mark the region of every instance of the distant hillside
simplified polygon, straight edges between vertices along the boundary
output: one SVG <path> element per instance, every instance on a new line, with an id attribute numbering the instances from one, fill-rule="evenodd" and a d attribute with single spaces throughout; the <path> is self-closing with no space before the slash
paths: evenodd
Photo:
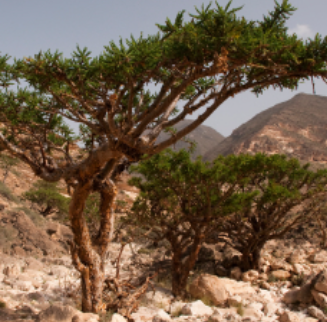
<path id="1" fill-rule="evenodd" d="M 296 157 L 303 161 L 312 162 L 323 164 L 327 163 L 327 97 L 304 94 L 298 94 L 290 100 L 274 106 L 257 115 L 249 121 L 238 128 L 228 137 L 216 145 L 208 152 L 204 156 L 204 160 L 212 160 L 219 155 L 264 152 L 268 154 L 281 153 Z"/>
<path id="2" fill-rule="evenodd" d="M 202 125 L 198 127 L 185 137 L 188 140 L 196 141 L 197 145 L 192 157 L 195 158 L 200 155 L 204 156 L 203 155 L 215 146 L 225 138 L 215 130 L 208 126 Z M 182 139 L 175 144 L 171 148 L 177 151 L 183 148 L 188 149 L 190 145 Z M 184 128 L 192 122 L 192 120 L 183 120 L 173 127 L 178 131 Z M 165 133 L 161 133 L 156 141 L 159 143 L 169 138 L 170 134 Z"/>

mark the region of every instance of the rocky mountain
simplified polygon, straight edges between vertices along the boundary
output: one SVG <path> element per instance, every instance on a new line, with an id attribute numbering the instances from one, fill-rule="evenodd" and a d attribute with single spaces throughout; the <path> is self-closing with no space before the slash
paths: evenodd
<path id="1" fill-rule="evenodd" d="M 183 149 L 183 148 L 188 149 L 190 145 L 187 140 L 196 142 L 197 144 L 196 148 L 192 156 L 195 159 L 198 155 L 203 155 L 208 152 L 211 148 L 219 143 L 224 140 L 223 136 L 211 127 L 205 125 L 201 125 L 190 133 L 183 139 L 179 141 L 173 146 L 171 148 L 177 151 Z M 173 127 L 178 131 L 184 128 L 190 124 L 193 120 L 183 120 Z M 167 133 L 161 133 L 156 141 L 159 143 L 169 138 L 171 134 Z"/>
<path id="2" fill-rule="evenodd" d="M 298 94 L 290 100 L 279 104 L 260 113 L 249 121 L 233 131 L 231 135 L 215 146 L 208 152 L 204 156 L 204 160 L 212 160 L 220 155 L 263 152 L 269 154 L 279 153 L 288 155 L 299 159 L 308 162 L 323 164 L 327 164 L 327 97 L 315 95 L 302 94 Z"/>

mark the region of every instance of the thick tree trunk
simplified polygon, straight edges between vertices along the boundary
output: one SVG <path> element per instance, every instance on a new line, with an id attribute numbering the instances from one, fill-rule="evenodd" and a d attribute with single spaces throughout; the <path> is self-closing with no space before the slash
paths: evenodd
<path id="1" fill-rule="evenodd" d="M 97 313 L 103 309 L 102 298 L 104 279 L 104 262 L 108 246 L 112 239 L 114 228 L 114 218 L 113 205 L 116 194 L 116 190 L 115 186 L 111 180 L 107 180 L 97 184 L 97 189 L 100 193 L 101 197 L 100 213 L 101 217 L 101 222 L 98 236 L 92 244 L 89 231 L 83 213 L 85 202 L 89 194 L 94 187 L 91 181 L 80 184 L 75 188 L 69 210 L 71 223 L 74 236 L 74 242 L 72 249 L 73 262 L 76 268 L 81 274 L 82 298 L 82 311 Z"/>
<path id="2" fill-rule="evenodd" d="M 172 293 L 177 297 L 184 297 L 186 289 L 188 277 L 189 277 L 189 272 L 183 264 L 179 254 L 175 254 L 173 255 L 172 268 Z"/>
<path id="3" fill-rule="evenodd" d="M 242 252 L 242 269 L 245 271 L 251 270 L 252 269 L 256 269 L 256 271 L 259 267 L 260 254 L 262 249 L 262 246 L 258 246 L 253 249 L 244 249 Z"/>
<path id="4" fill-rule="evenodd" d="M 186 258 L 182 259 L 181 257 L 182 253 L 180 250 L 180 246 L 176 245 L 173 250 L 172 267 L 172 292 L 175 296 L 184 297 L 186 294 L 186 290 L 188 279 L 190 272 L 194 267 L 197 260 L 199 251 L 202 243 L 203 238 L 196 237 L 194 242 L 192 245 L 190 254 Z"/>

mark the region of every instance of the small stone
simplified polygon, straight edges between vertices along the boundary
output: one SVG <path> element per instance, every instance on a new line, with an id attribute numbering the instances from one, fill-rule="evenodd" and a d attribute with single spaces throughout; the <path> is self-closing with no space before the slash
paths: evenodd
<path id="1" fill-rule="evenodd" d="M 270 290 L 271 287 L 269 283 L 265 281 L 263 281 L 260 283 L 260 287 L 266 290 Z"/>
<path id="2" fill-rule="evenodd" d="M 292 271 L 293 267 L 290 264 L 283 260 L 276 259 L 271 263 L 271 267 L 273 271 L 281 270 L 288 271 Z"/>
<path id="3" fill-rule="evenodd" d="M 282 270 L 275 270 L 277 271 L 272 271 L 272 273 L 271 273 L 276 279 L 281 280 L 285 280 L 291 277 L 291 275 L 288 271 Z"/>
<path id="4" fill-rule="evenodd" d="M 259 276 L 259 275 L 258 271 L 254 270 L 250 270 L 242 274 L 242 280 L 245 282 L 253 282 L 257 280 Z"/>
<path id="5" fill-rule="evenodd" d="M 242 274 L 242 272 L 240 268 L 239 267 L 235 267 L 231 269 L 230 273 L 230 277 L 233 279 L 237 280 L 237 281 L 241 280 Z"/>
<path id="6" fill-rule="evenodd" d="M 223 277 L 227 277 L 228 275 L 228 270 L 226 269 L 221 265 L 216 265 L 215 268 L 215 274 L 218 276 Z"/>

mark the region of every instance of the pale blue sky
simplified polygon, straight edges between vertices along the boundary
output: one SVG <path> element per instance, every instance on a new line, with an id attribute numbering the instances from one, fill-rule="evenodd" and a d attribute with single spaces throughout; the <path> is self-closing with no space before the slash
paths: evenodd
<path id="1" fill-rule="evenodd" d="M 126 38 L 132 33 L 137 37 L 142 31 L 144 35 L 156 33 L 157 29 L 154 23 L 163 23 L 166 17 L 174 18 L 177 12 L 185 8 L 187 12 L 194 12 L 194 5 L 199 6 L 203 3 L 208 4 L 207 0 L 115 0 L 0 0 L 1 7 L 0 14 L 1 45 L 0 50 L 2 54 L 6 53 L 14 57 L 20 58 L 36 54 L 41 50 L 58 50 L 69 56 L 78 43 L 81 47 L 87 46 L 95 56 L 99 54 L 105 45 L 111 40 L 117 41 L 121 37 Z M 265 109 L 291 98 L 298 92 L 312 93 L 311 84 L 302 84 L 297 92 L 284 91 L 284 92 L 270 90 L 258 98 L 250 93 L 245 93 L 229 100 L 218 109 L 204 124 L 211 126 L 224 135 L 228 135 L 237 127 Z M 323 35 L 327 35 L 327 27 L 326 20 L 327 0 L 294 0 L 290 2 L 298 9 L 288 23 L 289 28 L 303 37 L 313 36 L 317 32 Z M 233 6 L 245 5 L 240 14 L 249 19 L 259 19 L 274 7 L 274 0 L 233 0 Z M 316 85 L 317 95 L 327 95 L 327 86 L 319 80 Z M 219 0 L 220 4 L 225 5 L 228 0 Z"/>

